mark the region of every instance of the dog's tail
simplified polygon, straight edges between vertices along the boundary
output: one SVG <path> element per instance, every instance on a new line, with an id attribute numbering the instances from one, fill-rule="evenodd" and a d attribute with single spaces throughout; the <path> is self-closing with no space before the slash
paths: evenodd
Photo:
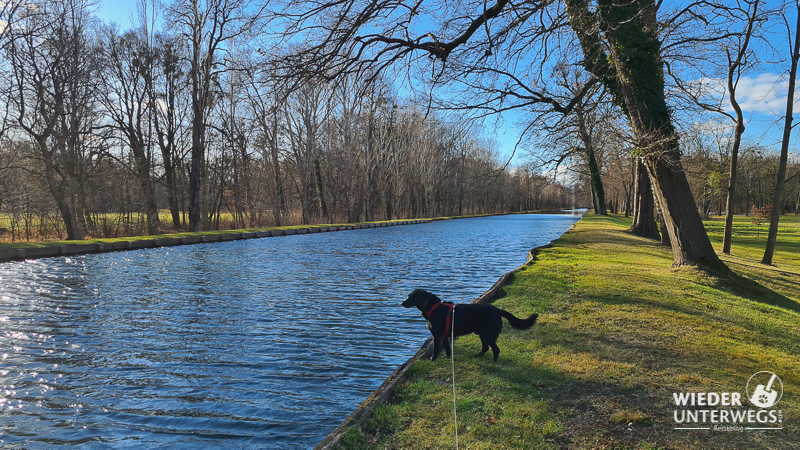
<path id="1" fill-rule="evenodd" d="M 503 317 L 507 319 L 509 323 L 513 328 L 520 329 L 527 329 L 533 326 L 536 321 L 538 317 L 538 314 L 532 314 L 526 319 L 521 319 L 506 311 L 498 308 L 499 314 Z"/>

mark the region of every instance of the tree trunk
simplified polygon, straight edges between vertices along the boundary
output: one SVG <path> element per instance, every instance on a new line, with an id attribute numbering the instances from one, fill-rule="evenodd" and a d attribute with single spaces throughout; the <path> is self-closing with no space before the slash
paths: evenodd
<path id="1" fill-rule="evenodd" d="M 637 159 L 635 194 L 635 206 L 632 226 L 629 230 L 633 235 L 653 239 L 659 239 L 660 235 L 655 221 L 653 195 L 650 179 L 646 167 L 642 161 Z"/>
<path id="2" fill-rule="evenodd" d="M 727 85 L 730 102 L 736 115 L 734 141 L 732 148 L 727 192 L 725 225 L 723 235 L 723 253 L 730 254 L 732 235 L 733 218 L 735 207 L 738 158 L 738 153 L 745 128 L 743 113 L 736 97 L 736 89 L 739 78 L 739 69 L 746 54 L 756 18 L 759 0 L 753 2 L 753 9 L 748 18 L 748 25 L 744 41 L 739 47 L 735 59 L 731 59 L 728 51 L 728 66 Z"/>
<path id="3" fill-rule="evenodd" d="M 626 182 L 623 186 L 625 197 L 625 217 L 630 217 L 632 210 L 632 197 L 631 193 L 632 191 L 631 186 L 628 186 Z"/>
<path id="4" fill-rule="evenodd" d="M 79 240 L 83 238 L 82 231 L 78 223 L 75 211 L 70 205 L 74 205 L 74 199 L 71 203 L 63 191 L 60 183 L 56 180 L 57 172 L 53 162 L 53 155 L 47 147 L 45 142 L 37 142 L 42 154 L 45 165 L 45 174 L 50 192 L 52 195 L 63 221 L 67 235 L 67 240 Z"/>
<path id="5" fill-rule="evenodd" d="M 177 188 L 176 167 L 180 165 L 175 160 L 174 150 L 176 143 L 175 135 L 176 91 L 174 84 L 168 83 L 166 87 L 167 95 L 166 111 L 163 119 L 165 123 L 164 125 L 166 129 L 163 129 L 159 118 L 154 121 L 154 125 L 156 132 L 158 145 L 161 152 L 164 170 L 165 181 L 165 185 L 167 192 L 167 199 L 172 219 L 174 229 L 179 231 L 182 227 L 181 213 Z M 151 85 L 150 98 L 154 102 L 157 97 Z"/>
<path id="6" fill-rule="evenodd" d="M 659 214 L 659 219 L 661 234 L 661 244 L 668 247 L 671 247 L 671 243 L 670 241 L 668 232 L 666 230 L 666 225 L 663 214 Z"/>
<path id="7" fill-rule="evenodd" d="M 135 161 L 135 173 L 139 183 L 143 197 L 145 214 L 147 222 L 147 231 L 149 235 L 157 234 L 160 223 L 155 195 L 150 174 L 150 164 L 143 144 L 138 138 L 130 137 L 135 130 L 129 130 L 129 142 Z"/>
<path id="8" fill-rule="evenodd" d="M 673 252 L 674 266 L 691 265 L 717 266 L 722 265 L 709 240 L 700 217 L 685 174 L 679 160 L 677 137 L 666 155 L 650 162 L 647 168 L 656 189 L 654 190 L 662 209 Z M 663 157 L 671 157 L 672 161 L 662 161 Z"/>
<path id="9" fill-rule="evenodd" d="M 201 196 L 203 189 L 203 182 L 205 170 L 205 154 L 199 134 L 202 133 L 202 126 L 198 127 L 195 122 L 192 132 L 191 165 L 189 173 L 189 215 L 190 231 L 200 231 L 202 222 L 201 205 Z"/>
<path id="10" fill-rule="evenodd" d="M 394 216 L 393 206 L 394 198 L 394 193 L 391 181 L 386 186 L 385 198 L 385 202 L 386 220 L 393 220 Z"/>
<path id="11" fill-rule="evenodd" d="M 320 211 L 323 219 L 323 223 L 332 223 L 325 196 L 325 192 L 321 161 L 318 156 L 314 161 L 314 177 L 315 185 Z"/>
<path id="12" fill-rule="evenodd" d="M 276 192 L 276 200 L 273 204 L 273 213 L 276 226 L 281 226 L 283 213 L 286 209 L 286 202 L 280 167 L 279 149 L 277 139 L 277 113 L 274 118 L 275 122 L 272 138 L 270 141 L 270 154 L 273 167 L 273 180 Z"/>
<path id="13" fill-rule="evenodd" d="M 722 252 L 730 255 L 732 235 L 732 229 L 736 195 L 735 189 L 737 176 L 738 160 L 738 152 L 740 145 L 742 133 L 744 132 L 744 124 L 742 118 L 738 120 L 731 156 L 729 181 L 726 205 L 726 213 L 723 237 L 723 245 Z"/>
<path id="14" fill-rule="evenodd" d="M 587 149 L 587 156 L 589 164 L 591 180 L 594 194 L 597 198 L 597 203 L 601 210 L 595 210 L 596 213 L 602 215 L 607 215 L 608 213 L 605 206 L 605 196 L 604 189 L 599 169 L 597 164 L 593 147 L 590 145 Z"/>
<path id="15" fill-rule="evenodd" d="M 577 122 L 579 134 L 584 146 L 584 150 L 586 153 L 587 161 L 590 171 L 590 180 L 592 191 L 594 210 L 595 214 L 603 215 L 607 215 L 606 202 L 605 195 L 599 169 L 595 155 L 592 137 L 586 123 L 585 111 L 581 108 L 576 109 Z"/>
<path id="16" fill-rule="evenodd" d="M 779 221 L 783 211 L 785 180 L 788 156 L 788 149 L 790 142 L 792 128 L 794 95 L 795 90 L 798 60 L 800 60 L 800 5 L 796 5 L 797 21 L 795 27 L 794 47 L 791 57 L 791 64 L 789 74 L 789 82 L 782 144 L 776 184 L 773 197 L 772 211 L 764 256 L 761 262 L 768 265 L 772 264 L 773 257 L 776 244 Z"/>
<path id="17" fill-rule="evenodd" d="M 637 150 L 641 151 L 658 201 L 662 208 L 673 251 L 674 266 L 691 265 L 718 266 L 722 264 L 716 254 L 705 231 L 680 160 L 678 140 L 666 102 L 660 44 L 658 37 L 657 7 L 654 0 L 633 0 L 623 3 L 612 0 L 600 0 L 596 12 L 590 11 L 588 0 L 566 0 L 567 12 L 584 54 L 584 66 L 602 81 L 611 93 L 616 103 L 626 112 L 635 137 Z"/>
<path id="18" fill-rule="evenodd" d="M 160 224 L 159 214 L 153 187 L 148 172 L 143 175 L 140 174 L 140 183 L 145 202 L 145 212 L 147 220 L 147 229 L 149 235 L 154 235 L 158 233 Z"/>
<path id="19" fill-rule="evenodd" d="M 168 203 L 172 219 L 174 229 L 179 231 L 182 227 L 180 210 L 176 188 L 174 185 L 174 181 L 168 179 L 167 182 L 168 199 Z M 170 177 L 174 179 L 174 176 Z"/>

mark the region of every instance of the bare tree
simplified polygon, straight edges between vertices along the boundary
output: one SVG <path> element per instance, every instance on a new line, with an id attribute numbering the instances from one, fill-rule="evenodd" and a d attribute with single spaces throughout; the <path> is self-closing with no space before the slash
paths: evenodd
<path id="1" fill-rule="evenodd" d="M 783 15 L 789 41 L 789 46 L 792 50 L 790 57 L 790 67 L 788 75 L 788 87 L 787 100 L 784 121 L 784 127 L 777 175 L 772 204 L 772 211 L 765 252 L 761 262 L 765 264 L 772 264 L 773 257 L 777 239 L 778 223 L 784 208 L 784 195 L 788 156 L 788 149 L 792 130 L 794 98 L 798 65 L 800 58 L 800 5 L 795 3 L 795 14 L 797 15 L 794 32 L 791 32 L 791 26 Z M 794 39 L 792 43 L 792 34 Z"/>
<path id="2" fill-rule="evenodd" d="M 736 98 L 736 92 L 742 72 L 742 68 L 746 63 L 745 59 L 747 55 L 749 44 L 758 15 L 759 0 L 755 0 L 751 5 L 747 4 L 747 27 L 743 38 L 739 39 L 736 53 L 732 55 L 730 50 L 726 48 L 726 54 L 728 63 L 727 88 L 729 95 L 729 101 L 735 112 L 735 128 L 734 141 L 731 149 L 729 173 L 727 190 L 726 217 L 723 238 L 723 253 L 729 254 L 731 247 L 733 219 L 736 197 L 736 186 L 738 163 L 738 155 L 742 136 L 745 130 L 744 118 L 741 107 Z"/>
<path id="3" fill-rule="evenodd" d="M 301 54 L 313 63 L 301 67 L 312 73 L 338 73 L 367 66 L 374 67 L 377 72 L 400 61 L 417 62 L 430 70 L 432 81 L 453 78 L 452 68 L 485 67 L 493 61 L 491 73 L 503 79 L 522 80 L 521 76 L 499 67 L 528 68 L 528 73 L 552 65 L 551 50 L 559 50 L 555 43 L 564 43 L 562 54 L 575 61 L 566 35 L 569 30 L 577 37 L 583 65 L 609 92 L 628 118 L 636 140 L 636 148 L 643 156 L 671 238 L 675 265 L 697 265 L 716 266 L 721 264 L 706 234 L 681 164 L 678 140 L 665 96 L 660 24 L 667 23 L 671 26 L 704 5 L 699 3 L 661 21 L 657 20 L 658 6 L 653 0 L 602 0 L 595 2 L 587 0 L 518 4 L 502 0 L 494 2 L 418 3 L 400 6 L 395 3 L 349 1 L 313 3 L 307 11 L 290 17 L 296 19 L 293 31 L 304 30 L 318 43 Z M 505 110 L 502 102 L 514 97 L 524 102 L 548 104 L 555 108 L 566 108 L 550 95 L 546 85 L 520 82 L 514 91 L 498 90 L 489 109 L 493 112 Z M 434 59 L 427 66 L 413 55 L 428 54 Z M 438 9 L 436 17 L 419 18 L 430 8 Z M 422 26 L 432 31 L 415 33 Z M 314 21 L 323 15 L 331 20 Z M 704 39 L 696 35 L 694 43 Z"/>
<path id="4" fill-rule="evenodd" d="M 694 265 L 717 266 L 721 264 L 708 238 L 697 210 L 680 158 L 678 139 L 665 98 L 663 70 L 659 57 L 660 51 L 656 3 L 651 0 L 636 0 L 622 4 L 601 5 L 595 12 L 591 11 L 587 0 L 567 0 L 566 4 L 571 23 L 583 48 L 585 68 L 602 81 L 626 112 L 636 139 L 637 150 L 641 152 L 662 211 L 671 241 L 675 266 Z"/>
<path id="5" fill-rule="evenodd" d="M 262 21 L 266 4 L 259 6 L 249 0 L 175 0 L 167 9 L 172 20 L 188 45 L 188 51 L 191 104 L 192 143 L 191 148 L 191 166 L 189 172 L 189 228 L 193 231 L 199 231 L 206 216 L 202 208 L 203 201 L 202 196 L 205 177 L 207 118 L 213 106 L 215 83 L 221 73 L 228 69 L 224 56 L 231 41 L 257 30 Z"/>
<path id="6" fill-rule="evenodd" d="M 81 224 L 84 218 L 80 197 L 81 181 L 93 137 L 92 132 L 97 116 L 94 110 L 98 63 L 86 29 L 89 25 L 88 3 L 80 0 L 64 1 L 44 1 L 29 9 L 26 16 L 10 31 L 11 37 L 7 53 L 13 73 L 12 83 L 14 92 L 11 101 L 16 112 L 18 126 L 33 139 L 44 166 L 44 176 L 61 215 L 69 239 L 80 239 L 83 235 Z"/>
<path id="7" fill-rule="evenodd" d="M 321 143 L 323 126 L 328 117 L 329 111 L 329 94 L 328 87 L 324 81 L 317 81 L 303 85 L 290 95 L 290 107 L 286 111 L 286 124 L 293 156 L 294 165 L 297 171 L 298 185 L 302 207 L 302 219 L 304 224 L 310 223 L 313 218 L 319 217 L 326 223 L 330 223 L 330 216 L 326 200 L 323 180 L 322 155 L 322 147 Z"/>
<path id="8" fill-rule="evenodd" d="M 570 109 L 558 111 L 546 106 L 537 105 L 538 113 L 525 118 L 530 123 L 525 129 L 525 134 L 533 135 L 537 138 L 530 144 L 532 157 L 541 160 L 542 166 L 555 165 L 556 169 L 566 161 L 583 160 L 587 169 L 592 196 L 592 203 L 595 214 L 607 215 L 607 204 L 597 154 L 601 149 L 601 136 L 611 121 L 611 116 L 618 113 L 611 110 L 607 96 L 603 96 L 603 88 L 579 67 L 575 67 L 565 63 L 559 63 L 554 70 L 553 76 L 558 86 L 565 93 L 555 98 L 565 103 L 573 99 L 577 100 Z"/>
<path id="9" fill-rule="evenodd" d="M 284 95 L 275 84 L 269 82 L 262 77 L 258 79 L 255 70 L 251 69 L 246 79 L 250 81 L 245 92 L 258 137 L 256 146 L 261 150 L 262 158 L 272 172 L 270 178 L 273 192 L 272 213 L 274 222 L 277 226 L 281 226 L 288 209 L 285 188 L 285 175 L 282 170 L 283 160 L 283 152 L 281 143 L 284 126 L 284 112 L 285 104 Z"/>
<path id="10" fill-rule="evenodd" d="M 150 85 L 149 97 L 154 115 L 153 125 L 156 135 L 156 141 L 161 154 L 164 182 L 167 192 L 167 198 L 174 229 L 178 230 L 183 228 L 181 216 L 180 199 L 180 182 L 185 150 L 182 145 L 182 134 L 185 118 L 188 114 L 189 106 L 185 83 L 186 70 L 182 50 L 177 37 L 163 33 L 155 35 L 153 46 L 156 59 L 155 64 L 156 72 Z"/>
<path id="11" fill-rule="evenodd" d="M 337 69 L 295 78 L 290 85 L 282 84 L 296 70 L 274 70 L 270 60 L 282 51 L 264 50 L 247 59 L 234 49 L 257 43 L 253 35 L 265 11 L 244 0 L 177 0 L 166 6 L 168 31 L 156 32 L 157 0 L 139 0 L 139 21 L 131 31 L 104 30 L 98 43 L 87 30 L 95 25 L 88 0 L 40 0 L 18 10 L 13 26 L 0 29 L 4 84 L 0 104 L 14 128 L 11 134 L 0 124 L 0 211 L 12 218 L 12 238 L 51 238 L 66 231 L 68 238 L 132 235 L 158 232 L 158 202 L 166 196 L 174 229 L 185 228 L 187 210 L 191 216 L 190 227 L 259 226 L 272 218 L 277 225 L 304 222 L 463 214 L 571 206 L 574 190 L 553 184 L 534 170 L 513 167 L 499 158 L 495 143 L 478 138 L 482 132 L 476 121 L 462 120 L 458 103 L 442 112 L 423 104 L 395 93 L 389 73 L 352 66 L 352 77 L 333 79 Z M 476 115 L 509 107 L 519 108 L 542 104 L 563 115 L 578 107 L 580 98 L 599 85 L 594 78 L 556 95 L 491 64 L 461 65 L 455 57 L 445 57 L 447 68 L 437 59 L 415 58 L 419 66 L 445 70 L 434 76 L 443 81 L 463 73 L 491 98 L 489 79 L 499 77 L 508 85 Z M 585 130 L 593 142 L 595 176 L 603 167 L 604 146 L 598 145 L 594 120 L 587 114 Z M 5 19 L 14 2 L 0 4 L 0 21 Z M 588 189 L 577 188 L 580 200 L 588 199 Z M 538 5 L 522 5 L 526 13 L 540 10 Z"/>
<path id="12" fill-rule="evenodd" d="M 737 99 L 737 89 L 743 73 L 754 66 L 756 61 L 750 46 L 751 40 L 766 23 L 771 11 L 759 12 L 760 0 L 738 0 L 732 5 L 715 4 L 719 14 L 727 18 L 730 22 L 743 24 L 743 31 L 731 34 L 719 42 L 719 47 L 725 55 L 719 58 L 694 58 L 695 62 L 706 67 L 697 67 L 698 74 L 717 66 L 714 60 L 724 61 L 724 90 L 717 89 L 713 82 L 690 82 L 674 76 L 675 83 L 681 93 L 687 97 L 690 102 L 699 106 L 702 110 L 722 115 L 731 121 L 734 127 L 733 142 L 730 151 L 730 161 L 726 186 L 727 192 L 726 215 L 723 237 L 723 253 L 729 254 L 731 246 L 733 216 L 736 210 L 736 190 L 738 166 L 738 156 L 745 130 L 745 121 L 742 109 Z M 726 103 L 733 108 L 733 113 L 727 112 Z M 699 80 L 713 80 L 713 77 L 705 76 Z M 709 49 L 709 56 L 713 56 L 714 49 Z M 728 29 L 734 28 L 727 24 Z M 715 98 L 709 99 L 710 94 Z"/>
<path id="13" fill-rule="evenodd" d="M 154 105 L 151 101 L 152 84 L 154 76 L 155 54 L 147 39 L 145 27 L 136 30 L 132 30 L 120 35 L 113 29 L 107 30 L 106 42 L 103 55 L 106 67 L 101 76 L 103 81 L 102 98 L 104 108 L 114 127 L 122 135 L 124 144 L 129 148 L 133 156 L 133 170 L 140 184 L 147 221 L 148 234 L 157 234 L 160 222 L 152 177 L 153 169 L 153 109 Z"/>

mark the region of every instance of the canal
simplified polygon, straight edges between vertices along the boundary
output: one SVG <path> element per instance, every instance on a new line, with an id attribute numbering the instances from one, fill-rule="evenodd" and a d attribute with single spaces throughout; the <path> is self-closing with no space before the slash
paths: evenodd
<path id="1" fill-rule="evenodd" d="M 430 290 L 446 300 L 467 303 L 490 287 L 502 274 L 523 264 L 528 250 L 558 238 L 581 216 L 577 214 L 511 215 L 443 221 L 424 224 L 45 259 L 0 264 L 0 447 L 98 446 L 308 448 L 324 438 L 400 364 L 414 354 L 429 334 L 419 313 L 398 306 L 415 287 Z"/>

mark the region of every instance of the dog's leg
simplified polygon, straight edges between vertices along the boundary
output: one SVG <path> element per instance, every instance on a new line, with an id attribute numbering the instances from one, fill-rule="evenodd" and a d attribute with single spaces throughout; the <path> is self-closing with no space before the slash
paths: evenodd
<path id="1" fill-rule="evenodd" d="M 496 343 L 502 329 L 502 320 L 499 314 L 492 316 L 490 321 L 487 322 L 481 334 L 481 336 L 485 338 L 485 343 L 489 345 L 493 352 L 493 360 L 496 362 L 498 358 L 500 351 Z"/>
<path id="2" fill-rule="evenodd" d="M 442 339 L 441 337 L 434 336 L 433 341 L 434 346 L 433 353 L 431 357 L 431 361 L 435 361 L 438 357 L 441 351 L 441 347 Z"/>
<path id="3" fill-rule="evenodd" d="M 444 349 L 446 354 L 446 357 L 450 358 L 452 357 L 451 352 L 451 342 L 450 338 L 446 337 L 443 340 Z"/>
<path id="4" fill-rule="evenodd" d="M 481 341 L 482 347 L 481 351 L 480 352 L 477 356 L 478 357 L 483 356 L 489 349 L 490 348 L 488 344 L 486 339 L 481 335 L 479 335 Z"/>
<path id="5" fill-rule="evenodd" d="M 493 361 L 496 362 L 498 358 L 500 351 L 499 347 L 497 346 L 495 342 L 490 342 L 489 346 L 490 345 L 491 346 L 493 353 Z"/>

